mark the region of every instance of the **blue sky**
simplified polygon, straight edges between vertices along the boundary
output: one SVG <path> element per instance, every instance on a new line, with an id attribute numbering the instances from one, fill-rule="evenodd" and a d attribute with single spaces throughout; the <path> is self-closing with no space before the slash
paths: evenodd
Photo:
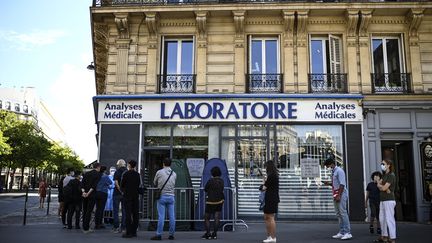
<path id="1" fill-rule="evenodd" d="M 15 0 L 13 1 L 0 1 L 0 81 L 1 87 L 24 87 L 28 86 L 35 87 L 40 98 L 45 102 L 65 131 L 68 145 L 74 149 L 87 164 L 96 159 L 96 150 L 94 117 L 91 98 L 95 94 L 94 73 L 85 68 L 92 60 L 92 49 L 89 7 L 93 1 L 89 0 L 66 1 L 44 0 L 33 1 L 23 0 Z"/>

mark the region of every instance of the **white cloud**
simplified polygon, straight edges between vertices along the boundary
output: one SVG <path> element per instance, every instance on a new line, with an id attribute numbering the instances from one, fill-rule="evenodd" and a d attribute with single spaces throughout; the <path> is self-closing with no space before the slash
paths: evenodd
<path id="1" fill-rule="evenodd" d="M 60 38 L 66 36 L 66 32 L 59 30 L 34 30 L 29 33 L 19 33 L 15 31 L 6 31 L 0 30 L 0 41 L 4 41 L 9 44 L 2 45 L 4 49 L 6 47 L 11 48 L 23 51 L 27 51 L 32 49 L 32 48 L 44 46 L 53 44 Z"/>
<path id="2" fill-rule="evenodd" d="M 95 123 L 92 99 L 95 93 L 94 73 L 85 68 L 88 63 L 83 63 L 78 66 L 68 64 L 64 64 L 61 69 L 61 73 L 51 87 L 49 92 L 51 96 L 49 100 L 49 104 L 52 109 L 55 116 L 63 128 L 66 134 L 66 141 L 71 148 L 83 159 L 86 164 L 91 162 L 97 158 L 97 149 L 95 135 L 97 131 Z M 89 57 L 85 60 L 91 60 Z"/>

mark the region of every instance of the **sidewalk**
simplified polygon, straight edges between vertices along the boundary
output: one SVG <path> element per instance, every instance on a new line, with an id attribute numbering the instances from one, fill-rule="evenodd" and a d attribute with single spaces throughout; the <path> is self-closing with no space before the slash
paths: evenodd
<path id="1" fill-rule="evenodd" d="M 99 230 L 89 234 L 84 234 L 79 230 L 72 230 L 62 229 L 60 223 L 55 224 L 42 224 L 22 226 L 0 226 L 0 233 L 2 242 L 24 243 L 36 239 L 45 243 L 56 243 L 60 241 L 64 243 L 85 241 L 87 243 L 93 243 L 102 242 L 106 243 L 123 242 L 138 242 L 147 241 L 155 234 L 146 230 L 138 231 L 138 238 L 127 239 L 123 239 L 120 234 L 115 234 L 111 232 L 109 228 L 103 230 Z M 278 242 L 290 242 L 288 243 L 305 242 L 339 242 L 342 240 L 337 240 L 331 239 L 331 235 L 337 232 L 337 225 L 333 222 L 278 222 L 277 227 L 277 238 Z M 235 232 L 218 232 L 218 241 L 225 243 L 241 243 L 254 242 L 261 243 L 265 236 L 265 227 L 263 223 L 250 223 L 248 231 L 240 228 Z M 407 242 L 412 243 L 429 242 L 432 237 L 432 226 L 413 223 L 398 223 L 397 227 L 398 231 L 398 242 Z M 372 242 L 378 236 L 369 234 L 368 225 L 363 223 L 355 223 L 351 225 L 354 238 L 347 242 Z M 200 238 L 203 232 L 192 231 L 190 232 L 175 232 L 176 243 L 203 242 L 207 241 Z M 164 232 L 163 238 L 165 242 L 173 242 L 167 240 L 167 232 Z"/>

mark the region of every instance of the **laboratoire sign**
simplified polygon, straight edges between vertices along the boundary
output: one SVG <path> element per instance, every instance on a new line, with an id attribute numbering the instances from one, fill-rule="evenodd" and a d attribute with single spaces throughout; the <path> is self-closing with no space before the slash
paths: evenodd
<path id="1" fill-rule="evenodd" d="M 357 100 L 296 100 L 284 99 L 270 100 L 252 99 L 248 100 L 242 99 L 240 100 L 216 100 L 212 101 L 204 100 L 100 100 L 98 106 L 98 121 L 141 121 L 153 122 L 168 121 L 173 122 L 194 121 L 217 122 L 266 121 L 336 121 L 340 122 L 351 121 L 362 121 L 362 110 Z"/>

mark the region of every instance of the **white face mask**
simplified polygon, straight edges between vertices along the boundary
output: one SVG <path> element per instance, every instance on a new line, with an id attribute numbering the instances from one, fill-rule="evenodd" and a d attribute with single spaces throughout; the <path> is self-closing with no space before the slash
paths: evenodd
<path id="1" fill-rule="evenodd" d="M 73 177 L 75 175 L 74 172 L 72 172 L 69 174 Z"/>
<path id="2" fill-rule="evenodd" d="M 387 166 L 385 164 L 381 164 L 381 167 L 382 171 L 386 171 L 387 170 Z"/>

